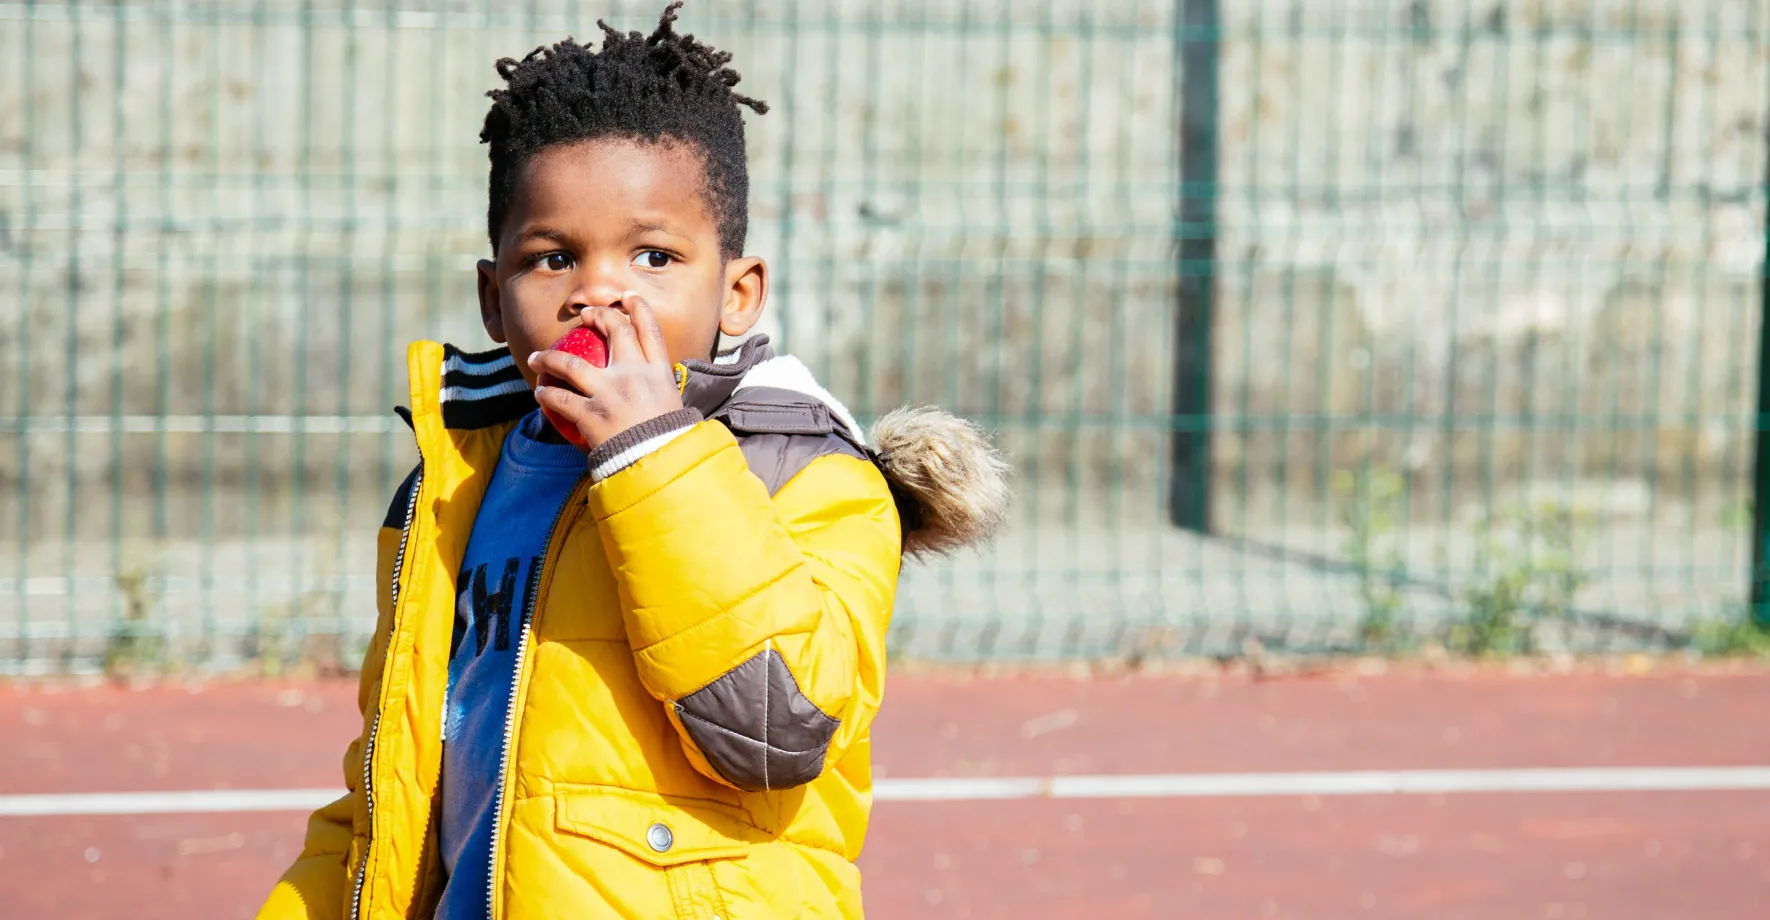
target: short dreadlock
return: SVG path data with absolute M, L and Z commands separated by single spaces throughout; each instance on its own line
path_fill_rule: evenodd
M 493 102 L 479 139 L 490 146 L 488 231 L 494 251 L 522 169 L 533 155 L 552 145 L 605 137 L 682 142 L 698 148 L 704 165 L 706 198 L 718 227 L 722 255 L 729 260 L 742 254 L 747 228 L 748 181 L 741 105 L 764 115 L 767 104 L 732 91 L 741 74 L 725 66 L 732 56 L 673 30 L 680 1 L 668 5 L 654 33 L 620 32 L 598 20 L 605 37 L 599 53 L 569 38 L 550 47 L 538 47 L 520 61 L 504 57 L 495 66 L 508 87 L 487 93 Z

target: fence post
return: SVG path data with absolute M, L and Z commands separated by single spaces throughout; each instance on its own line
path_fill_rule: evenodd
M 1758 361 L 1757 402 L 1752 417 L 1755 435 L 1755 463 L 1752 498 L 1752 554 L 1749 572 L 1751 616 L 1759 625 L 1770 627 L 1770 559 L 1766 558 L 1770 540 L 1770 521 L 1765 506 L 1770 497 L 1770 426 L 1766 425 L 1766 413 L 1770 411 L 1770 224 L 1765 229 L 1763 260 L 1760 270 L 1760 323 Z M 1770 219 L 1770 173 L 1764 179 L 1766 194 L 1766 217 Z
M 1179 200 L 1175 231 L 1178 278 L 1171 445 L 1170 518 L 1175 526 L 1206 533 L 1210 528 L 1211 425 L 1210 420 L 1212 385 L 1211 348 L 1215 256 L 1221 0 L 1180 0 L 1175 26 L 1179 107 Z

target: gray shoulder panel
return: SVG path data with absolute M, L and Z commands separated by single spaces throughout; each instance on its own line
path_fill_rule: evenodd
M 739 445 L 752 472 L 763 481 L 771 496 L 818 458 L 827 455 L 840 454 L 865 459 L 864 455 L 845 440 L 832 434 L 819 436 L 775 434 L 739 435 Z
M 823 713 L 801 691 L 782 657 L 774 649 L 766 649 L 674 705 L 685 729 L 715 769 L 732 784 L 747 790 L 777 790 L 803 785 L 820 775 L 828 748 L 840 721 Z
M 814 398 L 795 391 L 765 387 L 754 387 L 740 391 L 711 416 L 726 425 L 737 437 L 749 468 L 763 481 L 771 496 L 818 457 L 835 454 L 870 460 L 864 449 L 852 441 L 843 426 L 833 418 L 828 407 Z

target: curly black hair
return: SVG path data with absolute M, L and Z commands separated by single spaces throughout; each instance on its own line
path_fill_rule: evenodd
M 553 145 L 606 137 L 628 138 L 650 142 L 680 142 L 697 148 L 704 166 L 704 190 L 718 229 L 723 257 L 741 256 L 747 231 L 748 179 L 741 105 L 763 115 L 769 109 L 765 103 L 732 91 L 742 76 L 727 66 L 732 56 L 673 31 L 681 1 L 667 6 L 654 33 L 620 32 L 598 20 L 605 37 L 600 52 L 569 38 L 550 47 L 538 47 L 520 61 L 500 58 L 495 67 L 507 86 L 487 93 L 493 101 L 479 138 L 489 146 L 490 169 L 487 229 L 494 251 L 523 166 L 540 150 Z

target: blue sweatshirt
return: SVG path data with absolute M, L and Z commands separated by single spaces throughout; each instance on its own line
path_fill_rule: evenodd
M 489 915 L 490 849 L 509 706 L 516 676 L 516 656 L 529 607 L 527 594 L 542 562 L 549 531 L 567 497 L 588 471 L 584 455 L 570 445 L 541 442 L 542 418 L 538 410 L 526 417 L 508 436 L 471 533 L 459 576 L 445 712 L 439 841 L 448 880 L 436 913 L 437 920 L 485 920 Z

